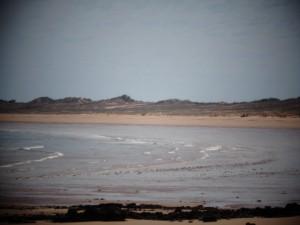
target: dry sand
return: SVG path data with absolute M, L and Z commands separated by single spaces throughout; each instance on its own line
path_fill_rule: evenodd
M 175 222 L 168 221 L 164 221 L 142 220 L 128 220 L 124 222 L 83 222 L 63 223 L 55 223 L 44 221 L 39 221 L 36 223 L 26 223 L 26 225 L 185 225 L 189 224 L 194 225 L 245 225 L 247 222 L 254 223 L 257 225 L 300 225 L 300 217 L 288 217 L 286 218 L 250 218 L 236 219 L 224 220 L 220 220 L 216 222 L 204 222 L 196 220 L 190 221 L 173 221 Z M 21 225 L 23 224 L 18 224 Z
M 89 123 L 112 124 L 124 124 L 147 125 L 164 125 L 187 126 L 197 126 L 220 127 L 245 127 L 278 128 L 300 128 L 300 117 L 288 117 L 284 118 L 278 117 L 246 117 L 242 118 L 238 116 L 220 116 L 216 117 L 192 116 L 178 116 L 156 115 L 135 115 L 113 114 L 102 114 L 97 114 L 0 114 L 0 122 L 23 122 L 46 123 Z

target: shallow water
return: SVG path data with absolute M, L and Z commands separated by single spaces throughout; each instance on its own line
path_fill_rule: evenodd
M 64 124 L 31 124 L 1 123 L 0 128 L 0 201 L 5 204 L 14 202 L 44 205 L 51 204 L 73 204 L 93 202 L 98 199 L 115 200 L 146 201 L 184 204 L 193 203 L 217 206 L 244 205 L 250 206 L 263 205 L 279 206 L 291 202 L 300 202 L 300 183 L 299 179 L 300 171 L 300 129 L 215 128 L 199 127 L 165 126 L 94 125 Z

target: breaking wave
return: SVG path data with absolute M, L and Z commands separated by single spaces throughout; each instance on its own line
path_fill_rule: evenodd
M 120 137 L 112 136 L 100 135 L 96 134 L 91 136 L 89 136 L 93 138 L 105 140 L 109 142 L 114 142 L 122 144 L 144 145 L 145 144 L 154 144 L 153 142 L 142 140 L 144 139 L 134 138 Z
M 202 150 L 200 152 L 204 155 L 200 158 L 203 160 L 209 157 L 209 155 L 206 151 Z
M 202 157 L 201 158 L 202 160 L 207 159 L 210 155 L 207 153 L 210 151 L 217 151 L 222 149 L 222 146 L 220 145 L 214 145 L 216 146 L 211 146 L 207 147 L 203 150 L 200 150 L 200 153 L 202 153 Z
M 127 144 L 142 144 L 140 145 L 145 144 L 152 144 L 152 143 L 137 139 L 125 139 L 124 143 L 125 142 Z
M 32 146 L 24 147 L 20 148 L 23 150 L 27 150 L 28 151 L 38 149 L 42 149 L 45 147 L 42 145 L 35 145 L 37 146 Z
M 0 165 L 0 168 L 8 168 L 12 167 L 26 164 L 30 164 L 34 162 L 42 162 L 48 160 L 57 158 L 65 156 L 64 155 L 64 154 L 60 152 L 54 152 L 54 153 L 45 157 L 38 159 L 33 160 L 29 160 L 13 163 L 4 165 Z
M 222 149 L 222 146 L 220 145 L 214 145 L 216 146 L 211 146 L 206 148 L 205 150 L 208 151 L 217 151 Z
M 184 147 L 191 148 L 195 146 L 192 144 L 184 144 Z

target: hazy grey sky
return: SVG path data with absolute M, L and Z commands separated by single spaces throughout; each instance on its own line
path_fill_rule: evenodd
M 100 99 L 126 94 L 141 100 L 156 100 L 168 98 L 190 99 L 200 101 L 229 101 L 250 100 L 267 97 L 286 98 L 300 96 L 300 1 L 261 0 L 237 1 L 213 0 L 105 0 L 24 0 L 14 1 L 10 0 L 6 2 L 1 1 L 0 72 L 0 98 L 27 101 L 40 96 L 48 96 L 55 98 L 70 96 L 79 96 Z

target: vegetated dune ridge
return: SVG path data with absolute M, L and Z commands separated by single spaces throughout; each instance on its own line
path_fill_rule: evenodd
M 92 123 L 115 124 L 159 125 L 209 126 L 222 127 L 258 127 L 281 128 L 300 128 L 300 97 L 291 99 L 281 100 L 273 98 L 265 99 L 249 102 L 226 103 L 222 102 L 216 103 L 202 103 L 185 100 L 172 99 L 155 102 L 146 102 L 134 100 L 127 95 L 123 95 L 118 97 L 104 100 L 94 101 L 90 99 L 70 97 L 56 100 L 46 97 L 40 97 L 26 103 L 19 103 L 12 100 L 8 101 L 0 100 L 0 121 L 5 122 L 26 122 L 49 123 Z
M 126 95 L 121 96 L 109 99 L 95 101 L 85 98 L 69 97 L 55 100 L 47 97 L 41 97 L 25 103 L 15 102 L 14 100 L 8 101 L 0 100 L 0 113 L 21 113 L 26 114 L 31 113 L 70 114 L 94 113 L 115 114 L 142 115 L 178 115 L 201 116 L 236 116 L 240 117 L 257 116 L 261 116 L 265 117 L 269 116 L 284 117 L 300 117 L 300 97 L 282 100 L 271 98 L 248 102 L 240 102 L 228 103 L 224 102 L 206 103 L 195 102 L 187 100 L 171 99 L 154 102 L 147 102 L 135 100 Z

